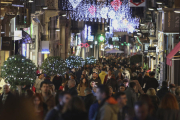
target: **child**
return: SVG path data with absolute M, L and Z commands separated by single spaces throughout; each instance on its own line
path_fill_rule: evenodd
M 59 90 L 65 91 L 64 90 L 65 83 L 61 83 L 63 84 L 59 87 Z

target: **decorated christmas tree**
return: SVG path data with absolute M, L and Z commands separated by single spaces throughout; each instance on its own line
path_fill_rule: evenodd
M 92 57 L 87 57 L 85 60 L 85 64 L 87 65 L 96 64 L 96 58 L 95 60 L 94 56 L 90 56 Z
M 1 75 L 5 80 L 5 82 L 9 83 L 12 87 L 16 87 L 18 85 L 22 86 L 23 85 L 29 85 L 35 82 L 36 76 L 36 67 L 34 63 L 29 59 L 28 59 L 25 57 L 21 55 L 16 55 L 9 57 L 4 63 L 2 67 Z
M 65 74 L 67 69 L 67 67 L 66 63 L 61 57 L 57 56 L 53 57 L 55 56 L 49 56 L 51 57 L 47 57 L 44 62 L 43 62 L 41 67 L 43 71 L 43 73 L 44 73 L 49 76 L 53 76 L 58 74 L 61 75 Z
M 82 62 L 84 61 L 82 57 L 76 56 L 70 56 L 66 59 L 67 67 L 70 68 L 80 68 L 78 67 L 82 66 Z

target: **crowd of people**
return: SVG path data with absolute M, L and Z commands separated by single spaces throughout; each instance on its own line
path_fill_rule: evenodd
M 45 74 L 41 73 L 37 70 L 37 77 L 36 81 L 33 86 L 24 86 L 23 89 L 25 92 L 20 96 L 13 93 L 8 85 L 4 85 L 3 89 L 3 93 L 0 99 L 0 119 L 3 120 L 17 119 L 18 120 L 51 120 L 180 120 L 180 88 L 174 84 L 168 84 L 167 80 L 162 82 L 162 86 L 159 86 L 158 81 L 154 78 L 155 74 L 153 71 L 149 72 L 139 67 L 132 66 L 128 65 L 128 59 L 120 58 L 112 58 L 115 60 L 108 60 L 108 56 L 107 59 L 103 60 L 99 63 L 95 65 L 87 65 L 77 70 L 70 70 L 63 76 L 58 75 L 54 76 L 52 80 L 50 76 L 45 76 Z M 126 70 L 128 70 L 130 75 L 130 80 L 127 74 Z

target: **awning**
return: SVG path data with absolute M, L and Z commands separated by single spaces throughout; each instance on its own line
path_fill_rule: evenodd
M 180 49 L 180 41 L 167 56 L 166 58 L 167 58 L 166 60 L 166 64 L 170 66 L 172 66 L 172 60 L 171 60 L 174 56 Z

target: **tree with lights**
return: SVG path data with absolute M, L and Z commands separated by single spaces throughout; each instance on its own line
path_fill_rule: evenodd
M 8 83 L 12 86 L 11 87 L 15 88 L 17 86 L 29 85 L 35 82 L 36 76 L 36 67 L 34 63 L 29 59 L 28 59 L 25 57 L 21 55 L 16 55 L 9 57 L 3 64 L 1 74 L 2 78 L 4 78 L 6 83 Z
M 90 56 L 92 57 L 87 57 L 85 60 L 85 64 L 88 65 L 96 64 L 96 58 L 95 60 L 94 56 Z
M 41 68 L 46 75 L 51 76 L 58 75 L 56 74 L 62 75 L 66 73 L 67 67 L 66 63 L 61 57 L 57 56 L 50 56 L 49 58 L 48 56 L 42 64 Z
M 72 69 L 73 68 L 80 68 L 78 67 L 82 66 L 82 62 L 84 61 L 82 57 L 76 56 L 70 56 L 66 59 L 67 67 Z

